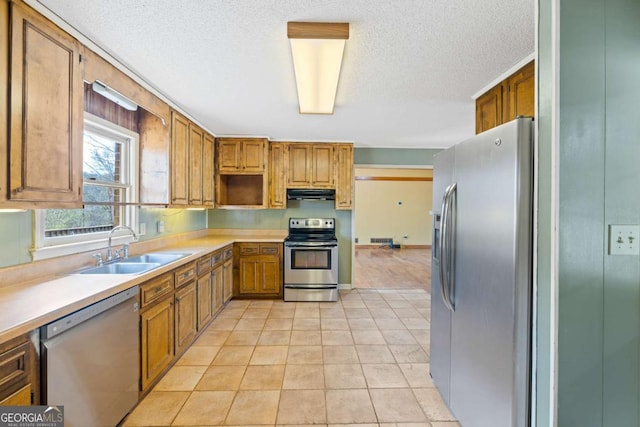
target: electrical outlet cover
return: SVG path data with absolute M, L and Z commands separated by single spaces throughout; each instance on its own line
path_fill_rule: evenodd
M 640 255 L 640 243 L 639 239 L 640 235 L 640 225 L 610 225 L 609 236 L 609 251 L 610 255 Z

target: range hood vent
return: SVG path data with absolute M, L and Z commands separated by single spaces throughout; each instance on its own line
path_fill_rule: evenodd
M 335 200 L 335 189 L 287 189 L 287 200 Z

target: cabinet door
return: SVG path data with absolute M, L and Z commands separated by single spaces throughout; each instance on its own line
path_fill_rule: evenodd
M 83 86 L 81 55 L 81 46 L 76 40 L 26 6 L 11 1 L 11 18 L 10 121 L 9 130 L 9 188 L 0 188 L 8 199 L 23 202 L 34 202 L 43 207 L 82 207 Z
M 260 256 L 241 256 L 238 264 L 239 270 L 239 294 L 254 294 L 259 292 L 260 286 Z
M 503 87 L 501 83 L 480 97 L 476 101 L 476 134 L 480 133 L 503 123 L 503 105 L 502 101 L 503 97 Z
M 199 331 L 207 325 L 212 316 L 213 311 L 212 288 L 212 275 L 209 273 L 197 279 L 197 330 Z
M 513 120 L 518 116 L 534 116 L 535 73 L 535 66 L 533 61 L 518 71 L 507 80 L 508 96 L 506 99 L 507 104 L 505 122 Z
M 227 302 L 231 299 L 233 291 L 233 267 L 232 260 L 230 259 L 224 263 L 223 268 L 223 282 L 224 280 L 223 289 L 223 303 Z
M 173 360 L 174 352 L 174 312 L 173 299 L 169 298 L 164 301 L 157 304 L 141 314 L 141 386 L 143 391 L 147 389 L 152 382 L 156 379 Z
M 192 342 L 197 332 L 197 301 L 196 284 L 194 281 L 175 292 L 175 337 L 176 355 L 180 355 Z
M 241 149 L 241 144 L 236 140 L 226 140 L 220 139 L 217 144 L 218 164 L 218 170 L 221 171 L 236 172 L 241 170 L 241 159 L 240 155 Z
M 172 193 L 171 201 L 172 205 L 188 205 L 189 183 L 189 121 L 175 111 L 172 112 L 171 147 L 171 195 Z
M 317 144 L 312 146 L 312 169 L 311 184 L 312 188 L 334 188 L 334 177 L 335 173 L 334 166 L 334 149 L 333 144 Z
M 33 404 L 32 399 L 32 389 L 31 384 L 27 384 L 27 385 L 0 401 L 0 406 L 27 406 Z
M 264 255 L 260 257 L 260 287 L 258 291 L 259 293 L 268 294 L 280 294 L 282 289 L 281 268 L 281 259 L 277 256 L 268 256 Z
M 287 178 L 286 173 L 286 159 L 285 152 L 287 145 L 283 143 L 270 143 L 269 182 L 269 208 L 282 209 L 286 209 L 286 182 Z
M 311 169 L 312 171 L 311 160 L 312 153 L 310 144 L 288 144 L 288 171 L 287 188 L 309 188 L 311 185 Z
M 213 313 L 217 313 L 221 308 L 223 304 L 224 290 L 224 268 L 222 264 L 212 271 L 212 295 Z
M 189 205 L 194 206 L 201 206 L 203 203 L 203 166 L 204 144 L 204 131 L 200 128 L 192 123 L 189 124 L 189 165 L 188 169 L 189 175 Z
M 34 384 L 37 380 L 36 376 L 39 371 L 37 361 L 37 356 L 30 335 L 24 335 L 4 343 L 0 343 L 0 405 L 33 404 L 31 392 L 34 392 L 34 398 L 38 398 L 34 390 Z
M 246 140 L 242 141 L 242 166 L 243 172 L 263 172 L 265 169 L 265 153 L 266 141 L 261 139 L 256 140 Z
M 336 209 L 348 210 L 352 209 L 353 199 L 353 146 L 350 144 L 338 144 L 336 147 L 336 196 L 335 205 Z
M 215 145 L 214 138 L 209 134 L 205 134 L 204 140 L 202 174 L 202 204 L 207 207 L 214 207 L 214 198 L 215 194 L 214 189 L 214 149 Z

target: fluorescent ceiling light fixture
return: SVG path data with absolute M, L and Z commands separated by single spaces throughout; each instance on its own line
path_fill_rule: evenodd
M 333 114 L 342 59 L 346 40 L 349 38 L 349 23 L 344 23 L 288 22 L 287 33 L 291 45 L 300 111 L 301 114 Z
M 138 107 L 137 104 L 114 89 L 101 82 L 97 80 L 92 84 L 93 91 L 114 102 L 124 108 L 131 111 L 136 111 Z

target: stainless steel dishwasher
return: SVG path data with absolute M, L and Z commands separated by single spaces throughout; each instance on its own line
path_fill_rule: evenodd
M 118 424 L 135 405 L 138 399 L 139 369 L 139 345 L 138 286 L 137 286 L 96 303 L 42 327 L 40 331 L 41 339 L 42 381 L 43 404 L 64 406 L 65 427 L 107 426 L 112 427 Z

